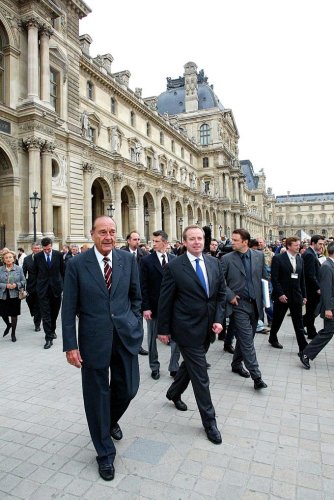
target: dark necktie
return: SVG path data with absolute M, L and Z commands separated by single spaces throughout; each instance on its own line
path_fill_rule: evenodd
M 104 263 L 104 277 L 105 281 L 108 291 L 110 291 L 112 283 L 112 269 L 110 265 L 109 264 L 110 260 L 108 257 L 104 257 L 103 259 Z
M 251 264 L 251 260 L 250 256 L 247 251 L 247 253 L 242 254 L 241 252 L 240 255 L 245 271 L 246 275 L 245 284 L 244 295 L 245 293 L 245 299 L 255 299 L 255 293 L 253 284 L 252 279 Z
M 51 266 L 51 261 L 50 256 L 51 255 L 47 254 L 47 264 L 50 269 Z
M 167 263 L 166 260 L 165 254 L 162 254 L 162 268 L 164 269 Z
M 207 288 L 203 271 L 202 270 L 200 264 L 200 259 L 197 258 L 195 261 L 196 263 L 196 272 L 198 277 L 200 281 L 202 286 L 207 294 Z

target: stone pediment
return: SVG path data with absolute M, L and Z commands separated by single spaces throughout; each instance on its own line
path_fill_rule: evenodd
M 223 114 L 225 119 L 229 125 L 233 130 L 238 137 L 239 139 L 239 133 L 236 124 L 233 114 L 232 110 L 227 109 L 229 110 L 224 110 Z

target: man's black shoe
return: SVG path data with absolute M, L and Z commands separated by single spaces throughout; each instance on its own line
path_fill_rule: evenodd
M 307 338 L 311 340 L 315 338 L 317 334 L 315 333 L 311 334 L 309 334 L 308 333 Z
M 235 350 L 233 346 L 230 344 L 224 344 L 224 351 L 225 351 L 231 354 L 234 354 Z
M 250 377 L 250 373 L 242 367 L 238 367 L 240 368 L 232 368 L 232 372 L 235 373 L 239 374 L 241 377 L 248 378 Z
M 303 351 L 300 351 L 298 354 L 299 357 L 301 362 L 306 369 L 310 369 L 310 365 L 308 356 L 303 353 Z
M 170 375 L 172 378 L 176 378 L 175 377 L 177 373 L 177 371 L 170 371 Z
M 221 444 L 222 442 L 221 434 L 216 425 L 213 425 L 209 427 L 205 427 L 205 431 L 209 440 L 210 441 L 215 444 Z
M 207 369 L 211 368 L 211 364 L 207 362 L 206 363 L 206 367 Z
M 254 389 L 259 390 L 257 389 L 267 388 L 267 384 L 263 381 L 261 377 L 260 377 L 254 380 Z
M 3 338 L 4 337 L 8 334 L 10 329 L 11 329 L 12 325 L 13 324 L 9 323 L 6 328 L 3 334 Z
M 148 350 L 147 352 L 144 348 L 143 350 L 143 347 L 140 347 L 139 354 L 142 355 L 148 355 Z
M 53 342 L 51 341 L 46 341 L 45 346 L 44 344 L 44 349 L 49 349 L 53 344 Z
M 159 370 L 154 370 L 156 371 L 152 371 L 151 375 L 152 379 L 157 380 L 160 378 L 160 374 Z
M 114 479 L 115 471 L 113 464 L 99 464 L 99 473 L 102 479 L 103 479 L 106 481 L 110 481 Z
M 111 437 L 116 440 L 120 440 L 123 438 L 123 434 L 121 429 L 118 423 L 117 423 L 111 427 L 110 432 Z
M 35 332 L 37 332 L 41 331 L 41 327 L 36 325 L 35 328 Z
M 187 405 L 182 401 L 180 397 L 177 398 L 177 397 L 172 398 L 168 392 L 167 390 L 166 396 L 168 400 L 173 401 L 174 404 L 176 408 L 180 411 L 187 411 Z
M 271 346 L 278 349 L 283 349 L 283 346 L 277 341 L 272 341 L 269 338 L 268 342 L 272 345 Z

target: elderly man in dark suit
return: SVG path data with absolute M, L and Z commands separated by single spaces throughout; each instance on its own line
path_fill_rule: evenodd
M 153 232 L 153 248 L 154 252 L 146 256 L 141 260 L 140 269 L 140 277 L 142 296 L 142 303 L 143 317 L 147 322 L 147 326 L 149 353 L 149 363 L 151 371 L 151 375 L 154 380 L 160 379 L 160 364 L 158 359 L 157 340 L 157 331 L 156 333 L 157 321 L 158 304 L 160 293 L 160 289 L 164 271 L 168 263 L 173 261 L 176 256 L 167 252 L 168 240 L 168 236 L 166 232 L 162 230 Z M 169 368 L 170 375 L 174 377 L 179 368 L 179 362 L 180 352 L 175 342 L 170 340 L 171 354 Z
M 273 316 L 271 330 L 268 341 L 274 348 L 283 349 L 282 345 L 278 340 L 277 334 L 281 326 L 286 313 L 289 308 L 299 349 L 299 352 L 304 350 L 307 344 L 303 325 L 302 312 L 302 305 L 307 303 L 303 261 L 299 254 L 300 240 L 298 237 L 290 237 L 286 239 L 286 245 L 287 251 L 281 254 L 275 255 L 272 260 L 271 274 L 273 307 Z
M 36 254 L 34 260 L 36 279 L 36 288 L 42 317 L 43 327 L 45 334 L 45 342 L 44 349 L 49 349 L 53 344 L 53 340 L 57 338 L 56 331 L 56 323 L 61 305 L 61 301 L 63 285 L 64 267 L 63 257 L 60 251 L 52 249 L 52 240 L 48 237 L 41 239 L 42 251 Z
M 313 235 L 311 238 L 310 245 L 306 250 L 302 256 L 304 264 L 304 268 L 306 291 L 307 300 L 306 307 L 306 313 L 304 317 L 304 325 L 307 331 L 308 339 L 313 339 L 317 333 L 314 324 L 316 316 L 315 312 L 319 303 L 320 295 L 319 274 L 321 265 L 319 259 L 319 255 L 324 251 L 324 238 L 320 235 Z
M 37 332 L 41 331 L 41 314 L 36 287 L 36 272 L 34 260 L 36 255 L 41 251 L 41 244 L 34 242 L 31 247 L 32 253 L 26 257 L 23 262 L 23 271 L 26 278 L 26 289 L 28 293 L 26 300 L 28 306 L 32 317 L 34 322 L 35 330 Z
M 264 256 L 262 252 L 249 249 L 250 233 L 246 230 L 241 228 L 233 231 L 232 238 L 232 245 L 233 251 L 222 258 L 222 262 L 227 289 L 227 300 L 226 313 L 230 318 L 230 325 L 235 333 L 237 340 L 232 362 L 232 372 L 236 373 L 245 378 L 252 377 L 255 389 L 260 389 L 268 387 L 262 379 L 255 351 L 254 340 L 258 319 L 263 317 L 262 279 L 267 278 Z M 243 360 L 247 370 L 242 365 Z
M 139 269 L 140 263 L 142 258 L 148 254 L 140 247 L 140 240 L 141 242 L 140 234 L 136 231 L 132 231 L 126 236 L 127 244 L 120 249 L 127 251 L 132 254 L 135 258 Z M 139 353 L 141 355 L 148 355 L 148 351 L 146 351 L 141 345 Z
M 173 401 L 177 409 L 183 411 L 187 410 L 186 404 L 181 400 L 181 396 L 191 381 L 204 428 L 208 438 L 212 442 L 219 445 L 222 441 L 221 436 L 217 426 L 215 412 L 210 393 L 206 361 L 206 355 L 210 342 L 215 340 L 215 336 L 221 332 L 224 315 L 225 293 L 225 283 L 221 265 L 218 259 L 203 254 L 204 246 L 204 231 L 196 225 L 186 227 L 183 233 L 183 242 L 187 252 L 178 257 L 168 264 L 165 271 L 161 287 L 158 309 L 158 323 L 157 330 L 160 340 L 167 344 L 170 337 L 179 345 L 183 360 L 173 383 L 168 390 L 166 395 L 167 399 Z
M 319 308 L 320 315 L 324 320 L 324 326 L 306 347 L 303 351 L 298 354 L 302 363 L 306 369 L 310 369 L 309 359 L 313 360 L 328 343 L 332 338 L 334 334 L 334 251 L 334 244 L 332 241 L 327 248 L 328 256 L 326 260 L 321 266 L 319 274 L 319 285 L 321 290 Z
M 62 315 L 63 347 L 68 362 L 81 369 L 85 410 L 91 437 L 96 450 L 100 476 L 105 480 L 113 480 L 115 472 L 113 464 L 116 452 L 111 436 L 116 440 L 122 439 L 123 435 L 118 422 L 137 393 L 139 385 L 139 372 L 138 355 L 142 340 L 141 315 L 141 296 L 138 269 L 135 259 L 128 253 L 115 249 L 116 235 L 116 226 L 111 217 L 101 216 L 95 220 L 91 233 L 95 246 L 68 262 L 65 279 Z M 78 339 L 76 333 L 76 320 L 79 316 Z

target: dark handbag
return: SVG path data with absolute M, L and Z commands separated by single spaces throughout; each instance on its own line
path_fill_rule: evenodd
M 26 299 L 27 295 L 28 297 L 28 292 L 23 288 L 22 287 L 19 291 L 19 299 L 22 300 Z

